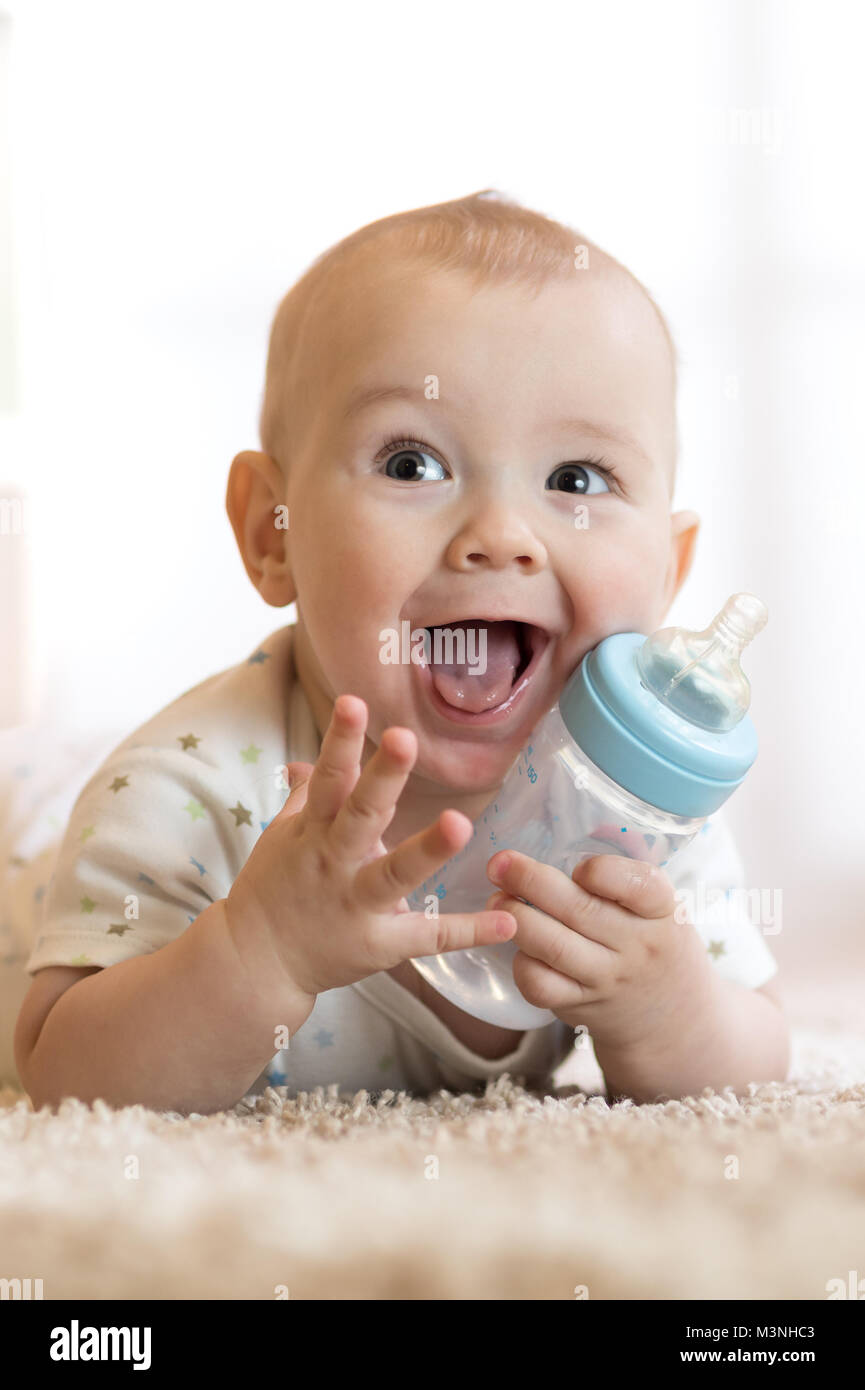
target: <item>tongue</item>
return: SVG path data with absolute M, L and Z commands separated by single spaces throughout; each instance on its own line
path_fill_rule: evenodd
M 505 701 L 511 692 L 521 657 L 517 635 L 517 625 L 512 621 L 489 622 L 469 622 L 449 623 L 446 629 L 431 629 L 431 674 L 436 690 L 449 705 L 473 713 L 478 713 L 491 709 Z M 454 635 L 449 639 L 445 634 L 448 630 Z M 445 660 L 449 657 L 464 658 L 460 660 Z

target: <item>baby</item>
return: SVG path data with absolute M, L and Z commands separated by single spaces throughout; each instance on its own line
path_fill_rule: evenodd
M 464 846 L 522 746 L 584 655 L 611 633 L 658 629 L 691 566 L 699 521 L 692 512 L 671 513 L 676 458 L 676 354 L 660 310 L 630 272 L 573 230 L 487 192 L 366 225 L 320 257 L 281 302 L 272 328 L 261 419 L 262 450 L 238 453 L 229 472 L 227 510 L 249 579 L 274 608 L 297 602 L 298 623 L 276 631 L 247 659 L 187 692 L 122 742 L 83 790 L 70 819 L 27 970 L 33 977 L 15 1032 L 16 1065 L 36 1106 L 70 1096 L 209 1114 L 275 1082 L 293 1092 L 335 1082 L 341 1090 L 470 1088 L 505 1071 L 543 1089 L 584 1025 L 611 1095 L 645 1100 L 786 1077 L 789 1032 L 773 979 L 777 966 L 755 924 L 710 929 L 681 919 L 674 891 L 688 880 L 730 889 L 743 871 L 721 815 L 663 871 L 609 854 L 584 860 L 570 877 L 517 852 L 492 855 L 487 909 L 468 915 L 409 913 L 406 897 Z M 482 1023 L 438 995 L 413 967 L 412 958 L 513 938 L 515 981 L 529 1002 L 555 1012 L 556 1022 L 524 1034 Z M 451 664 L 384 659 L 385 639 L 408 628 L 472 630 L 486 642 L 486 675 Z

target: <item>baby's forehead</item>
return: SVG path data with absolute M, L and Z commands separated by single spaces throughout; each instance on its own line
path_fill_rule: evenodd
M 626 269 L 599 250 L 592 255 L 588 265 L 535 278 L 470 271 L 462 267 L 441 269 L 409 253 L 385 258 L 365 246 L 346 257 L 318 306 L 322 347 L 348 348 L 350 342 L 361 356 L 396 327 L 406 327 L 413 336 L 424 327 L 438 328 L 446 341 L 455 342 L 449 331 L 451 318 L 462 327 L 467 321 L 454 313 L 481 296 L 494 322 L 500 306 L 508 306 L 508 330 L 519 335 L 522 317 L 527 321 L 527 351 L 550 309 L 561 327 L 573 332 L 591 328 L 598 342 L 611 346 L 640 344 L 647 355 L 655 355 L 675 370 L 675 349 L 663 318 L 647 291 Z M 539 313 L 525 313 L 525 306 L 539 304 Z M 426 312 L 423 324 L 417 318 L 419 308 Z

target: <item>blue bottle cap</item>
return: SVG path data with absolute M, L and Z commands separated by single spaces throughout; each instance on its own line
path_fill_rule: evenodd
M 659 809 L 686 817 L 707 816 L 723 804 L 744 778 L 758 754 L 756 731 L 747 713 L 733 728 L 723 732 L 698 727 L 669 707 L 642 683 L 636 655 L 647 639 L 641 633 L 620 633 L 610 636 L 587 654 L 564 688 L 558 704 L 562 719 L 580 748 L 604 773 L 632 794 Z

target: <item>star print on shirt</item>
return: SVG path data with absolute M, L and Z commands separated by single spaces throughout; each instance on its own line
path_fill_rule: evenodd
M 314 1039 L 318 1044 L 320 1048 L 322 1048 L 333 1045 L 333 1040 L 334 1034 L 324 1029 L 320 1029 L 316 1035 L 314 1035 Z
M 108 926 L 107 934 L 115 934 L 121 937 L 123 936 L 125 932 L 131 929 L 129 923 L 113 923 Z
M 260 649 L 248 659 L 248 664 L 261 664 L 270 657 L 270 653 L 264 651 Z
M 252 826 L 251 812 L 238 801 L 236 807 L 228 808 L 230 813 L 235 816 L 235 827 L 238 828 L 243 824 Z
M 189 813 L 193 821 L 204 817 L 205 813 L 204 808 L 201 804 L 192 798 L 183 809 Z
M 178 736 L 178 740 L 184 750 L 188 750 L 190 748 L 197 748 L 199 742 L 201 742 L 201 738 L 195 736 L 190 733 L 185 736 Z
M 194 865 L 198 869 L 201 876 L 205 875 L 206 871 L 205 867 L 198 861 L 194 857 L 190 856 L 190 863 Z
M 244 762 L 249 763 L 257 763 L 259 755 L 263 750 L 251 743 L 248 748 L 240 751 L 240 755 Z
M 95 833 L 95 827 L 91 826 L 87 826 L 82 829 L 80 836 L 81 841 L 84 841 Z
M 711 940 L 707 949 L 709 954 L 716 960 L 726 953 L 726 947 L 723 941 Z
M 80 903 L 80 911 L 83 913 L 92 913 L 96 905 L 94 901 L 87 896 L 81 898 Z
M 120 789 L 127 787 L 129 782 L 128 775 L 116 776 L 109 788 L 111 790 L 116 794 Z

